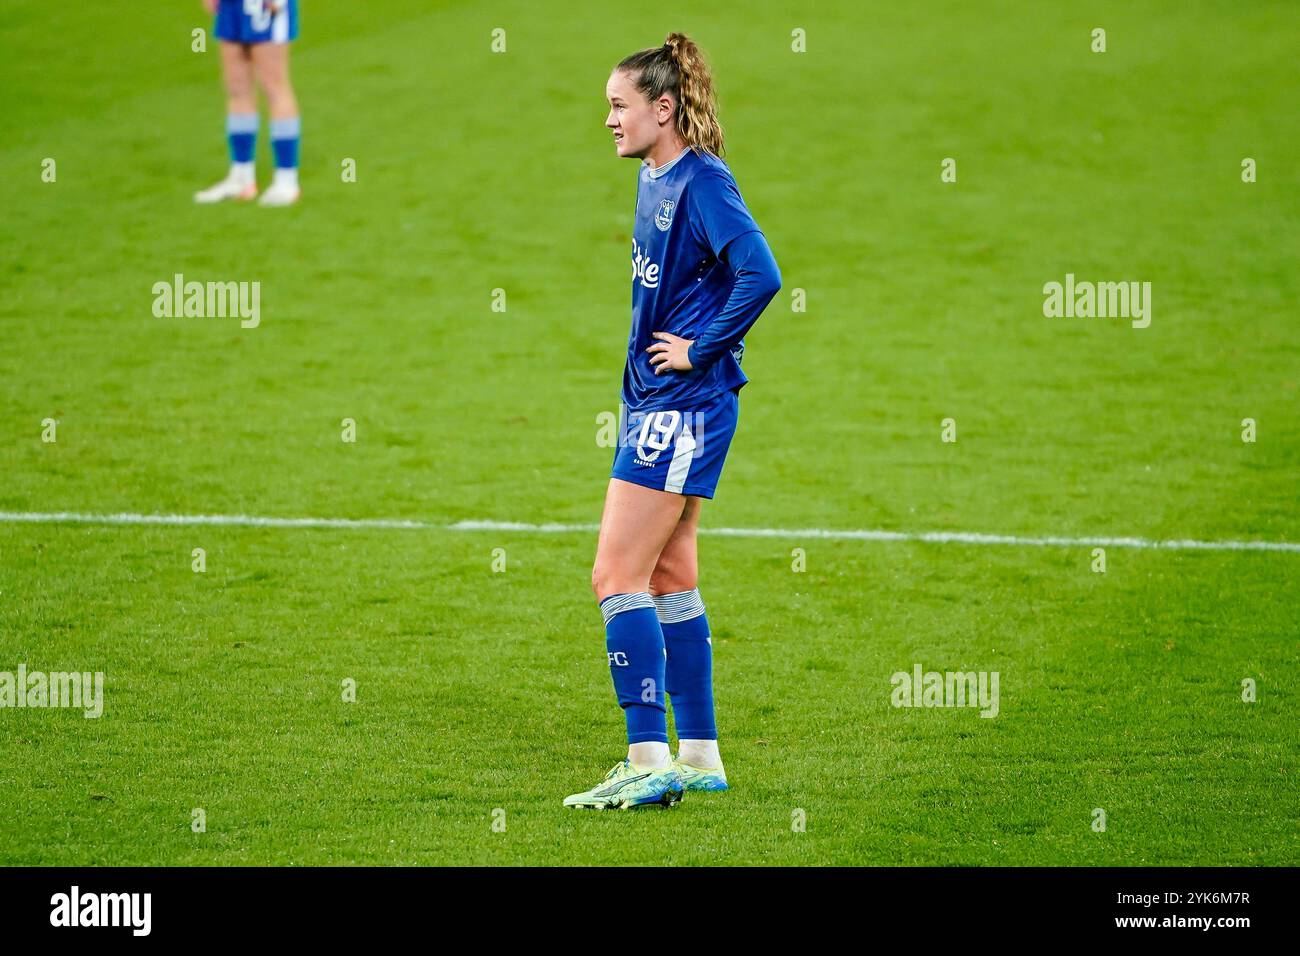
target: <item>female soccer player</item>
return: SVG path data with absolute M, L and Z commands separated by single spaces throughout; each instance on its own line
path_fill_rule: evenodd
M 713 706 L 710 633 L 697 584 L 696 533 L 703 499 L 712 497 L 737 423 L 738 391 L 748 381 L 740 368 L 743 338 L 780 287 L 779 269 L 722 156 L 723 140 L 710 73 L 697 46 L 686 35 L 671 33 L 663 45 L 632 54 L 616 66 L 605 87 L 610 109 L 606 122 L 620 157 L 641 159 L 632 245 L 632 325 L 622 387 L 624 417 L 601 522 L 592 582 L 605 622 L 608 663 L 627 727 L 628 755 L 592 790 L 565 798 L 567 807 L 605 808 L 677 803 L 684 790 L 726 790 L 728 785 L 719 754 Z M 669 752 L 664 691 L 671 700 L 679 741 L 677 759 Z
M 254 80 L 264 90 L 270 109 L 270 135 L 276 171 L 271 186 L 261 195 L 261 206 L 288 206 L 299 200 L 298 165 L 300 122 L 298 107 L 289 76 L 289 42 L 297 37 L 297 0 L 203 0 L 207 11 L 215 16 L 214 35 L 219 39 L 224 78 L 228 99 L 227 132 L 232 165 L 225 179 L 195 194 L 196 203 L 214 203 L 229 199 L 251 201 L 256 195 L 254 151 L 258 125 Z

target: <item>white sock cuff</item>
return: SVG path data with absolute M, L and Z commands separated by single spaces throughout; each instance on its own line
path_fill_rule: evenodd
M 257 134 L 259 123 L 259 115 L 255 112 L 250 114 L 227 114 L 226 130 L 228 134 Z
M 653 599 L 660 623 L 677 623 L 692 619 L 705 613 L 705 609 L 698 588 L 688 591 L 656 596 Z
M 629 593 L 610 595 L 600 602 L 599 606 L 607 626 L 616 614 L 639 608 L 654 608 L 655 604 L 650 595 L 646 592 Z

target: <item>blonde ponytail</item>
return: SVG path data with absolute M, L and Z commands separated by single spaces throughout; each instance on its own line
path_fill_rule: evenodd
M 641 93 L 651 102 L 668 92 L 676 101 L 674 120 L 677 133 L 686 144 L 694 149 L 722 156 L 724 151 L 724 134 L 717 116 L 717 103 L 710 70 L 699 47 L 685 33 L 669 33 L 663 46 L 643 50 L 626 57 L 616 69 L 630 74 Z

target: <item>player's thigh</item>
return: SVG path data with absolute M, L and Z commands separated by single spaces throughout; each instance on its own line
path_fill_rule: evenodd
M 224 83 L 228 94 L 232 98 L 247 98 L 253 96 L 254 70 L 253 63 L 249 53 L 250 48 L 244 44 L 222 40 L 220 44 L 220 53 Z
M 592 575 L 592 587 L 601 601 L 611 594 L 645 591 L 659 557 L 678 524 L 687 500 L 683 496 L 612 478 L 608 486 L 598 539 L 596 558 Z
M 650 578 L 650 593 L 654 595 L 673 594 L 694 589 L 698 583 L 698 568 L 697 535 L 703 498 L 688 495 L 682 515 L 660 554 Z
M 260 86 L 269 93 L 282 93 L 290 90 L 289 61 L 290 43 L 262 42 L 250 45 L 254 72 Z

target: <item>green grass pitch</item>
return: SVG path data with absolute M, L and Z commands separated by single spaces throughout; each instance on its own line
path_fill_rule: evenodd
M 740 430 L 704 526 L 1299 542 L 1300 212 L 1292 3 L 738 3 L 632 5 L 306 1 L 293 62 L 304 118 L 304 202 L 289 211 L 190 203 L 225 165 L 217 53 L 190 50 L 201 5 L 9 2 L 0 9 L 0 202 L 0 669 L 103 671 L 104 714 L 0 708 L 0 864 L 1296 864 L 1299 860 L 1300 552 L 1109 548 L 1099 574 L 1090 547 L 828 540 L 808 535 L 701 538 L 702 590 L 713 623 L 722 748 L 734 789 L 663 812 L 578 813 L 559 806 L 621 756 L 622 733 L 588 581 L 594 534 L 448 530 L 458 521 L 596 522 L 612 453 L 596 442 L 598 415 L 615 408 L 626 334 L 634 164 L 614 158 L 602 90 L 611 64 L 677 28 L 695 36 L 713 60 L 732 168 L 781 265 L 785 286 L 749 338 Z M 892 707 L 890 675 L 916 666 L 1000 673 L 1000 712 Z M 12 515 L 60 512 L 410 519 L 422 529 L 110 525 L 15 521 Z M 153 283 L 185 278 L 261 282 L 261 323 L 153 316 Z M 1044 317 L 1042 288 L 1065 278 L 1152 282 L 1151 321 Z

